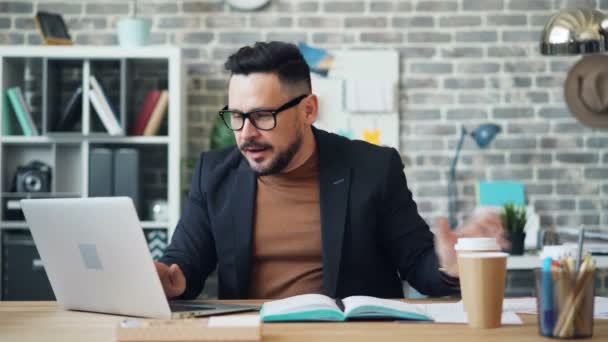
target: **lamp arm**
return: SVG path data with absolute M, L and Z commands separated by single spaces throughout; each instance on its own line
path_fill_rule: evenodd
M 462 127 L 461 134 L 456 150 L 456 152 L 451 164 L 448 181 L 448 196 L 449 222 L 450 228 L 454 229 L 457 226 L 456 211 L 457 194 L 456 187 L 456 170 L 457 164 L 464 140 L 467 134 L 466 128 Z

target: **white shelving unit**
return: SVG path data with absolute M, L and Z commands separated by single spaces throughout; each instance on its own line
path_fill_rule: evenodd
M 5 210 L 6 200 L 10 198 L 39 197 L 88 197 L 89 184 L 95 180 L 89 179 L 89 151 L 96 147 L 119 148 L 134 148 L 139 151 L 140 166 L 144 171 L 150 164 L 160 176 L 155 178 L 156 185 L 154 198 L 147 198 L 145 176 L 142 182 L 142 205 L 140 213 L 143 228 L 167 229 L 169 240 L 181 214 L 181 161 L 185 150 L 184 117 L 186 110 L 186 89 L 181 49 L 171 46 L 155 46 L 127 49 L 116 46 L 0 46 L 0 94 L 3 100 L 7 89 L 17 86 L 22 89 L 32 110 L 34 121 L 40 132 L 40 136 L 24 136 L 13 117 L 12 135 L 2 135 L 2 120 L 0 120 L 0 202 L 2 206 L 0 213 L 0 232 L 9 229 L 28 229 L 25 222 L 6 219 Z M 158 136 L 132 136 L 127 133 L 140 111 L 146 92 L 158 88 L 159 82 L 168 90 L 169 102 L 167 113 Z M 34 159 L 41 160 L 52 167 L 51 191 L 46 193 L 16 193 L 11 189 L 12 181 L 16 168 Z M 117 119 L 126 132 L 125 136 L 111 136 L 105 131 L 89 101 L 89 79 L 93 74 L 102 84 L 117 112 Z M 66 94 L 82 85 L 82 111 L 77 128 L 66 132 L 54 132 L 53 125 L 60 116 Z M 145 210 L 147 202 L 153 199 L 166 200 L 168 207 L 168 222 L 153 222 Z M 5 106 L 0 106 L 0 119 L 2 117 Z M 113 76 L 103 79 L 107 73 Z

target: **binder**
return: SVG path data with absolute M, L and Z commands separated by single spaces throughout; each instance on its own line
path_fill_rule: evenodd
M 112 150 L 105 148 L 92 148 L 89 157 L 89 197 L 103 197 L 112 196 L 113 190 L 113 157 Z
M 132 148 L 119 148 L 114 151 L 113 167 L 114 171 L 114 187 L 113 196 L 127 196 L 132 198 L 135 207 L 140 215 L 141 217 L 141 204 L 139 168 L 139 150 Z

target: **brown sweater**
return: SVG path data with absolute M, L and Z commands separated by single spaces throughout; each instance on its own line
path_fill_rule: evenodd
M 318 152 L 316 152 L 300 167 L 287 173 L 258 177 L 253 242 L 252 271 L 249 292 L 250 298 L 273 299 L 308 293 L 323 293 L 319 191 L 319 169 Z

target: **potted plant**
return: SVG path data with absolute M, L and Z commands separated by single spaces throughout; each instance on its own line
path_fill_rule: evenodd
M 515 255 L 522 255 L 524 251 L 524 245 L 525 235 L 524 228 L 526 224 L 526 208 L 522 206 L 516 206 L 512 203 L 509 203 L 504 206 L 501 216 L 502 222 L 507 234 L 509 240 L 511 244 L 510 254 Z
M 215 118 L 212 128 L 210 138 L 210 149 L 215 149 L 227 147 L 231 146 L 236 145 L 236 142 L 233 131 L 226 127 L 221 118 L 218 114 Z

